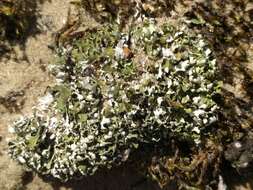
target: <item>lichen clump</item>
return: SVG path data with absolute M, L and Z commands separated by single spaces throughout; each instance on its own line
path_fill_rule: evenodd
M 65 181 L 75 177 L 94 174 L 98 169 L 111 167 L 126 161 L 133 150 L 137 149 L 140 144 L 149 143 L 153 144 L 165 138 L 175 137 L 191 141 L 198 146 L 204 134 L 203 129 L 217 120 L 216 112 L 218 107 L 211 97 L 219 92 L 219 83 L 216 77 L 217 67 L 211 51 L 200 35 L 193 34 L 185 27 L 180 30 L 166 23 L 160 26 L 152 20 L 148 20 L 143 23 L 123 33 L 117 25 L 107 25 L 86 32 L 84 36 L 59 49 L 59 62 L 51 67 L 52 71 L 57 77 L 57 85 L 51 89 L 48 95 L 42 98 L 33 116 L 21 119 L 15 123 L 13 129 L 17 136 L 10 144 L 10 155 L 21 163 L 43 175 L 50 175 Z

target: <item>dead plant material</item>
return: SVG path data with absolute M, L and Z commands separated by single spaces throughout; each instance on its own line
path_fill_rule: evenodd
M 23 105 L 24 105 L 25 100 L 24 96 L 25 94 L 23 90 L 19 91 L 12 91 L 7 95 L 4 97 L 0 97 L 0 104 L 2 104 L 10 113 L 17 112 L 21 110 Z
M 178 182 L 178 187 L 182 187 L 189 186 L 201 188 L 209 184 L 211 179 L 217 178 L 221 161 L 221 147 L 217 145 L 213 145 L 205 149 L 200 150 L 186 157 L 181 154 L 183 154 L 179 148 L 175 152 L 175 156 L 171 157 L 166 156 L 162 157 L 149 167 L 149 173 L 151 174 L 152 178 L 159 182 L 160 187 L 163 188 L 168 184 L 174 181 Z

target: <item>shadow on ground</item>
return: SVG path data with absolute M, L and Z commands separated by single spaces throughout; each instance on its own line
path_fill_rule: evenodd
M 25 50 L 25 43 L 28 37 L 32 36 L 36 36 L 40 31 L 40 27 L 37 22 L 40 16 L 41 17 L 39 9 L 39 5 L 40 5 L 47 1 L 51 2 L 51 0 L 2 0 L 0 3 L 0 59 L 4 54 L 13 52 L 13 46 L 18 45 L 21 47 L 19 48 Z
M 57 190 L 61 190 L 62 188 L 66 189 L 77 190 L 129 190 L 161 190 L 156 183 L 149 180 L 145 177 L 138 173 L 133 167 L 126 166 L 122 166 L 115 169 L 101 171 L 95 175 L 90 177 L 85 177 L 79 180 L 73 180 L 66 183 L 62 183 L 54 179 L 47 179 L 43 178 L 44 182 L 49 183 L 52 187 L 52 189 Z M 23 184 L 25 185 L 31 182 L 33 178 L 32 174 L 28 173 L 24 179 Z

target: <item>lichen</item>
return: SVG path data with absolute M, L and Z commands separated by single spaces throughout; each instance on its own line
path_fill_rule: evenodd
M 59 61 L 50 67 L 57 79 L 57 84 L 49 91 L 47 96 L 42 98 L 36 108 L 33 116 L 22 118 L 14 124 L 13 128 L 16 136 L 10 143 L 10 155 L 20 163 L 37 172 L 44 175 L 50 175 L 65 181 L 77 176 L 92 175 L 101 168 L 110 168 L 127 160 L 132 152 L 138 148 L 140 144 L 154 144 L 165 138 L 174 137 L 187 140 L 199 147 L 202 142 L 203 130 L 217 120 L 217 113 L 218 107 L 212 98 L 220 89 L 220 84 L 216 77 L 217 72 L 216 61 L 210 49 L 201 35 L 196 35 L 185 27 L 175 28 L 166 23 L 159 27 L 153 19 L 146 19 L 144 22 L 126 32 L 122 32 L 117 24 L 104 25 L 85 33 L 83 37 L 75 39 L 72 43 L 58 49 Z

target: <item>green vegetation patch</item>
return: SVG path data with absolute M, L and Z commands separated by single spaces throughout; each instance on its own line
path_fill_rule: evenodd
M 75 177 L 86 175 L 93 175 L 98 169 L 109 168 L 126 161 L 133 150 L 137 150 L 140 144 L 154 144 L 165 138 L 175 137 L 193 142 L 198 147 L 202 142 L 203 130 L 217 120 L 217 113 L 218 107 L 211 97 L 220 91 L 215 60 L 210 49 L 200 35 L 193 34 L 185 27 L 178 29 L 166 23 L 159 27 L 153 20 L 148 20 L 124 33 L 120 31 L 117 25 L 106 25 L 91 31 L 87 31 L 83 37 L 75 40 L 72 43 L 58 49 L 59 57 L 58 63 L 51 66 L 52 72 L 56 75 L 57 84 L 45 97 L 41 98 L 33 116 L 22 118 L 13 125 L 13 132 L 17 135 L 10 143 L 10 155 L 22 164 L 44 175 L 50 175 L 65 181 Z

